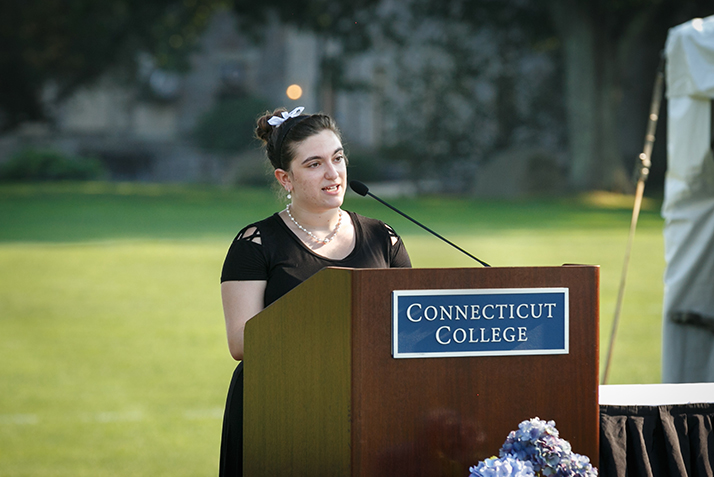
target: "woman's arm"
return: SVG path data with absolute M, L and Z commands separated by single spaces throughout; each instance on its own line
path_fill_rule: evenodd
M 261 280 L 252 280 L 250 281 L 226 281 L 221 284 L 221 292 L 229 350 L 234 359 L 239 360 L 243 359 L 244 345 L 244 329 L 247 321 L 263 309 L 264 297 L 267 281 Z

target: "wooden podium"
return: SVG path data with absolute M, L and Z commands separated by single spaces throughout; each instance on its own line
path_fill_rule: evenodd
M 272 475 L 311 476 L 468 476 L 468 467 L 497 453 L 509 433 L 523 420 L 535 417 L 555 421 L 561 436 L 572 444 L 573 451 L 587 456 L 597 466 L 599 429 L 598 396 L 598 366 L 599 268 L 595 266 L 566 266 L 558 267 L 434 269 L 324 269 L 247 322 L 245 337 L 244 476 L 253 477 Z M 569 288 L 569 353 L 557 355 L 395 359 L 391 356 L 391 292 L 395 290 L 505 288 L 565 287 Z

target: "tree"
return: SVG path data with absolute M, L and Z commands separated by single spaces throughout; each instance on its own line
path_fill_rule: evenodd
M 500 54 L 532 48 L 539 43 L 545 42 L 558 45 L 563 76 L 561 94 L 565 108 L 569 154 L 569 181 L 572 188 L 584 190 L 598 188 L 621 190 L 629 188 L 628 173 L 621 146 L 619 110 L 624 92 L 622 82 L 624 73 L 632 67 L 634 55 L 654 58 L 648 63 L 655 66 L 668 29 L 693 17 L 713 14 L 709 0 L 566 0 L 518 0 L 506 2 L 498 0 L 414 0 L 407 2 L 364 0 L 360 2 L 315 0 L 273 1 L 275 15 L 283 21 L 338 39 L 357 48 L 364 47 L 377 28 L 386 38 L 394 37 L 394 25 L 389 18 L 379 18 L 379 7 L 386 5 L 405 10 L 407 15 L 432 20 L 470 24 L 475 33 L 487 27 L 502 32 Z M 498 144 L 505 145 L 512 140 L 511 132 L 517 128 L 519 119 L 509 112 L 509 84 L 513 85 L 514 73 L 506 69 L 497 93 L 501 99 L 494 112 L 498 120 Z M 236 11 L 255 24 L 254 19 L 265 19 L 268 10 L 248 0 L 236 0 Z M 647 110 L 643 110 L 643 136 Z M 553 108 L 552 103 L 543 107 Z
M 0 132 L 13 129 L 25 121 L 42 121 L 48 119 L 47 104 L 49 96 L 58 101 L 65 98 L 79 87 L 95 80 L 109 69 L 123 70 L 127 79 L 131 80 L 134 65 L 140 52 L 152 55 L 158 67 L 179 72 L 187 67 L 187 57 L 213 12 L 225 2 L 219 0 L 7 0 L 0 3 L 0 124 Z
M 392 25 L 387 34 L 379 38 L 379 49 L 382 63 L 388 64 L 390 83 L 383 94 L 385 123 L 390 130 L 383 138 L 386 156 L 408 165 L 410 177 L 420 190 L 428 189 L 461 193 L 469 190 L 478 158 L 493 149 L 498 134 L 497 119 L 494 106 L 496 102 L 493 93 L 479 94 L 479 87 L 492 85 L 497 75 L 496 68 L 487 60 L 499 50 L 493 34 L 477 34 L 470 25 L 457 18 L 443 18 L 407 14 L 400 8 L 382 11 L 382 22 Z M 414 1 L 406 4 L 414 8 Z
M 663 46 L 668 29 L 695 16 L 712 12 L 712 7 L 703 1 L 681 2 L 677 0 L 549 0 L 546 6 L 561 41 L 565 81 L 565 92 L 571 161 L 570 180 L 572 187 L 579 189 L 603 188 L 608 189 L 624 189 L 629 182 L 620 150 L 618 112 L 623 94 L 622 77 L 635 55 L 648 55 L 656 58 Z M 644 39 L 649 39 L 650 49 L 640 49 Z M 643 115 L 643 132 L 647 121 Z M 654 80 L 654 68 L 650 75 Z
M 438 179 L 450 192 L 466 191 L 472 178 L 465 170 L 473 171 L 476 162 L 495 148 L 510 142 L 512 133 L 529 118 L 518 117 L 514 97 L 514 64 L 520 58 L 516 52 L 523 42 L 518 36 L 519 23 L 513 21 L 514 15 L 529 15 L 529 10 L 515 9 L 492 2 L 410 0 L 397 2 L 366 0 L 359 2 L 308 0 L 296 2 L 271 2 L 272 10 L 246 0 L 237 0 L 234 4 L 242 28 L 250 28 L 260 38 L 261 29 L 271 18 L 317 33 L 327 43 L 337 44 L 337 54 L 326 55 L 322 62 L 323 90 L 354 88 L 354 79 L 345 75 L 345 64 L 350 57 L 368 51 L 370 56 L 386 66 L 377 68 L 388 78 L 380 106 L 390 131 L 385 142 L 390 157 L 409 163 L 412 179 Z M 495 85 L 496 97 L 491 98 L 489 93 L 479 94 L 486 82 L 487 89 Z M 497 18 L 500 23 L 495 28 L 490 18 Z M 329 100 L 321 106 L 330 112 Z M 468 16 L 479 18 L 481 22 L 471 21 Z M 472 8 L 473 3 L 481 5 L 480 9 Z
M 443 0 L 437 3 L 425 0 L 414 2 L 423 14 L 433 18 L 454 18 L 459 16 L 478 30 L 489 26 L 509 30 L 516 35 L 504 35 L 512 51 L 528 49 L 552 35 L 558 39 L 563 76 L 561 93 L 564 100 L 569 152 L 569 184 L 575 190 L 601 189 L 626 190 L 631 188 L 629 175 L 622 152 L 621 119 L 622 98 L 626 93 L 622 79 L 634 65 L 641 67 L 643 63 L 632 61 L 638 56 L 652 58 L 643 64 L 653 65 L 649 76 L 654 83 L 655 68 L 669 28 L 695 17 L 714 13 L 711 2 L 704 0 L 681 2 L 677 0 L 550 0 L 544 2 L 529 0 L 502 2 L 495 0 Z M 501 136 L 505 131 L 503 125 L 508 123 L 508 111 L 499 107 L 496 113 L 500 118 Z M 647 110 L 643 110 L 642 130 L 644 135 Z M 649 95 L 651 84 L 640 85 Z M 506 92 L 502 82 L 499 91 Z
M 380 55 L 388 55 L 387 62 L 392 65 L 392 87 L 384 102 L 389 106 L 393 143 L 388 140 L 388 155 L 406 161 L 418 186 L 424 180 L 431 182 L 428 187 L 450 192 L 462 193 L 471 191 L 478 165 L 500 150 L 521 146 L 537 149 L 557 127 L 559 108 L 557 102 L 547 103 L 543 109 L 538 101 L 548 95 L 542 72 L 526 77 L 518 71 L 526 61 L 543 59 L 543 55 L 530 46 L 536 36 L 512 19 L 517 12 L 504 6 L 490 12 L 492 5 L 486 4 L 474 11 L 474 2 L 435 3 L 424 0 L 412 0 L 399 3 L 398 8 L 382 7 L 379 12 L 384 27 L 379 46 Z M 554 72 L 545 72 L 549 79 Z

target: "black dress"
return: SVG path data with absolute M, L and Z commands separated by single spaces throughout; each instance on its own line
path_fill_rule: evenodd
M 411 267 L 410 260 L 402 241 L 389 226 L 378 220 L 367 218 L 352 212 L 347 212 L 351 217 L 355 230 L 355 247 L 347 257 L 337 260 L 322 257 L 311 250 L 291 231 L 277 213 L 259 222 L 250 225 L 241 230 L 229 248 L 222 270 L 221 282 L 235 280 L 267 280 L 264 301 L 265 307 L 323 268 L 333 266 L 355 268 L 380 268 Z M 219 476 L 242 476 L 243 384 L 243 364 L 241 361 L 234 372 L 229 389 L 223 423 Z M 247 236 L 246 231 L 253 228 L 254 232 Z M 392 238 L 397 239 L 393 245 Z

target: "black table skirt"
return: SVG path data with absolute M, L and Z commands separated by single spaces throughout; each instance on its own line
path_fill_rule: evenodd
M 712 431 L 714 418 L 714 403 L 704 404 L 672 405 L 660 406 L 628 406 L 600 405 L 600 449 L 599 476 L 607 477 L 714 477 L 714 435 Z

